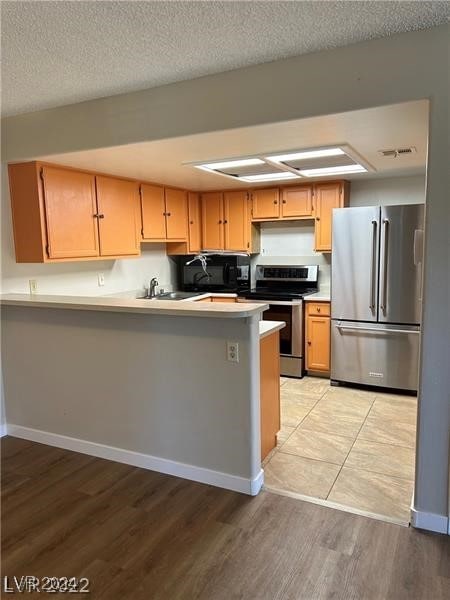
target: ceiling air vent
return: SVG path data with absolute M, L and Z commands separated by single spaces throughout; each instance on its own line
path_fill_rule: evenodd
M 394 158 L 405 155 L 416 153 L 416 148 L 412 146 L 410 147 L 402 147 L 394 149 L 379 150 L 378 152 L 383 156 L 389 158 Z

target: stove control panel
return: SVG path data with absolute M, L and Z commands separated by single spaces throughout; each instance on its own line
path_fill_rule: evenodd
M 309 266 L 295 265 L 287 266 L 289 265 L 256 265 L 256 281 L 280 281 L 305 282 L 317 284 L 318 279 L 318 266 L 316 265 Z

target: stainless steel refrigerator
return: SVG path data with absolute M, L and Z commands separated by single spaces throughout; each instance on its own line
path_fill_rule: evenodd
M 333 238 L 331 292 L 331 381 L 342 382 L 371 385 L 412 391 L 417 390 L 420 335 L 424 205 L 397 205 L 393 206 L 334 209 L 333 214 Z

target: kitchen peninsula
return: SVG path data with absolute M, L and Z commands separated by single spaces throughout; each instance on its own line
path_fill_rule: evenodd
M 249 304 L 87 297 L 11 294 L 1 296 L 2 320 L 3 367 L 8 434 L 251 494 L 257 494 L 262 484 L 260 416 L 260 334 L 264 342 L 276 335 L 273 348 L 278 349 L 278 331 L 285 323 L 260 322 L 260 315 L 268 307 L 264 304 Z M 238 344 L 235 358 L 230 356 L 229 343 Z M 278 354 L 274 352 L 273 368 L 277 368 Z

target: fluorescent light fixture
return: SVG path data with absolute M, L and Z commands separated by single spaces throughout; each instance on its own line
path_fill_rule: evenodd
M 340 166 L 319 168 L 300 170 L 299 169 L 299 173 L 305 177 L 324 176 L 331 175 L 357 173 L 363 172 L 367 172 L 366 168 L 359 164 L 352 164 L 354 165 Z
M 198 165 L 194 165 L 198 168 L 206 170 L 217 170 L 227 168 L 248 166 L 264 164 L 263 160 L 256 158 L 250 158 L 248 159 L 243 159 L 223 161 L 221 162 L 209 163 Z
M 346 153 L 342 149 L 338 147 L 330 148 L 307 151 L 303 151 L 286 154 L 270 156 L 265 157 L 269 160 L 276 162 L 282 162 L 290 160 L 299 160 L 315 158 L 322 157 L 342 155 Z
M 239 181 L 256 182 L 273 181 L 277 180 L 296 179 L 301 177 L 289 171 L 284 171 L 282 172 L 272 173 L 268 173 L 256 175 L 250 175 L 238 177 Z

